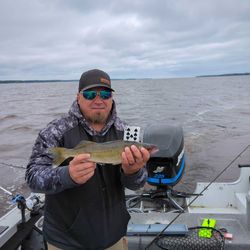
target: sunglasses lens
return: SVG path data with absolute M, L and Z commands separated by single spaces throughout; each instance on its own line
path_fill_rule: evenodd
M 83 91 L 82 93 L 84 98 L 88 100 L 92 100 L 97 96 L 97 92 L 96 91 L 92 91 L 88 90 L 89 91 Z
M 99 93 L 100 98 L 105 100 L 111 98 L 112 94 L 112 92 L 108 90 L 95 91 L 93 90 L 87 90 L 82 92 L 84 98 L 88 100 L 92 100 L 96 98 L 97 94 Z
M 100 97 L 103 99 L 107 99 L 111 98 L 112 94 L 112 92 L 108 90 L 101 90 L 100 93 Z

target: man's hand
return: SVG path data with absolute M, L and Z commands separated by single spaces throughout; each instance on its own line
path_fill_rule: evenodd
M 150 152 L 146 149 L 142 147 L 143 148 L 138 148 L 134 145 L 130 146 L 132 147 L 126 147 L 123 153 L 122 154 L 122 168 L 125 174 L 129 175 L 135 173 L 145 166 L 146 162 L 149 160 L 150 156 Z
M 70 160 L 69 167 L 69 173 L 72 180 L 78 184 L 83 184 L 89 180 L 94 174 L 94 172 L 96 168 L 96 163 L 88 161 L 90 157 L 90 155 L 88 154 L 82 154 L 75 156 L 71 162 Z

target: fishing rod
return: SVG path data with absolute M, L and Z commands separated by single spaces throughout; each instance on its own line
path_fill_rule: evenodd
M 26 226 L 26 215 L 25 213 L 26 209 L 33 215 L 37 215 L 41 213 L 39 211 L 41 207 L 42 209 L 43 204 L 44 204 L 38 195 L 32 194 L 26 199 L 23 195 L 19 194 L 14 195 L 13 193 L 6 189 L 1 186 L 0 185 L 0 189 L 10 196 L 11 197 L 11 201 L 12 203 L 17 205 L 17 207 L 21 212 L 21 221 L 18 225 L 17 223 L 17 229 L 25 230 Z M 40 233 L 41 233 L 39 229 L 35 227 L 32 228 L 34 229 Z
M 156 235 L 153 239 L 145 248 L 145 250 L 149 249 L 149 248 L 154 242 L 160 238 L 160 237 L 168 227 L 174 223 L 184 212 L 189 206 L 193 204 L 195 200 L 205 192 L 223 173 L 229 169 L 236 160 L 250 147 L 250 144 L 248 144 L 231 162 L 208 184 L 208 185 L 204 187 L 202 191 L 189 202 L 180 213 L 176 214 L 178 215 L 172 219 L 173 220 L 169 222 L 163 230 Z M 240 165 L 241 167 L 246 166 L 250 166 L 248 165 Z
M 21 194 L 14 195 L 13 193 L 1 186 L 0 185 L 0 190 L 4 191 L 8 195 L 10 196 L 13 204 L 16 204 L 21 213 L 21 220 L 15 217 L 9 217 L 13 223 L 10 225 L 4 226 L 4 237 L 8 240 L 3 243 L 4 245 L 0 244 L 2 249 L 25 249 L 30 243 L 29 236 L 33 229 L 34 230 L 42 235 L 42 232 L 39 225 L 36 225 L 39 221 L 42 215 L 41 209 L 44 205 L 44 201 L 43 197 L 38 194 L 32 194 L 26 199 Z M 44 239 L 44 247 L 43 249 L 47 250 L 47 245 Z M 26 208 L 30 212 L 26 214 Z
M 1 191 L 2 190 L 9 195 L 13 197 L 14 197 L 13 193 L 12 193 L 6 189 L 1 186 L 0 187 Z

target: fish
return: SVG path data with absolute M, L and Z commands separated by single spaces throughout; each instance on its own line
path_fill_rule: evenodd
M 121 156 L 123 151 L 124 151 L 125 147 L 129 147 L 133 145 L 137 146 L 139 148 L 143 147 L 147 149 L 152 154 L 158 151 L 157 146 L 152 144 L 135 142 L 129 141 L 118 140 L 101 143 L 97 143 L 92 141 L 82 140 L 77 146 L 71 149 L 66 148 L 62 147 L 53 147 L 49 148 L 49 152 L 53 155 L 53 167 L 57 167 L 67 159 L 83 153 L 87 153 L 91 155 L 89 161 L 101 164 L 110 164 L 115 165 L 120 164 L 122 160 Z

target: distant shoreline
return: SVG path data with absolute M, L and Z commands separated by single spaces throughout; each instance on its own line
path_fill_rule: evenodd
M 239 76 L 246 75 L 250 75 L 250 73 L 231 73 L 227 74 L 223 74 L 211 75 L 205 75 L 195 76 L 198 77 L 216 77 L 231 76 Z
M 77 82 L 80 80 L 0 80 L 0 84 L 3 83 L 3 84 L 6 83 L 39 83 L 56 82 Z M 123 79 L 117 78 L 113 79 L 110 80 L 114 81 L 121 80 L 139 80 L 152 79 L 154 78 L 125 78 Z
M 0 84 L 3 83 L 41 83 L 45 82 L 43 83 L 50 82 L 74 82 L 79 80 L 0 80 Z
M 0 84 L 11 83 L 39 83 L 56 82 L 77 82 L 80 80 L 0 80 Z M 250 75 L 250 73 L 231 73 L 229 74 L 205 75 L 193 76 L 196 77 L 216 77 L 231 76 L 235 76 Z M 150 79 L 154 79 L 154 78 L 125 78 L 123 79 L 117 78 L 111 80 L 141 80 Z M 159 78 L 162 79 L 164 78 Z

